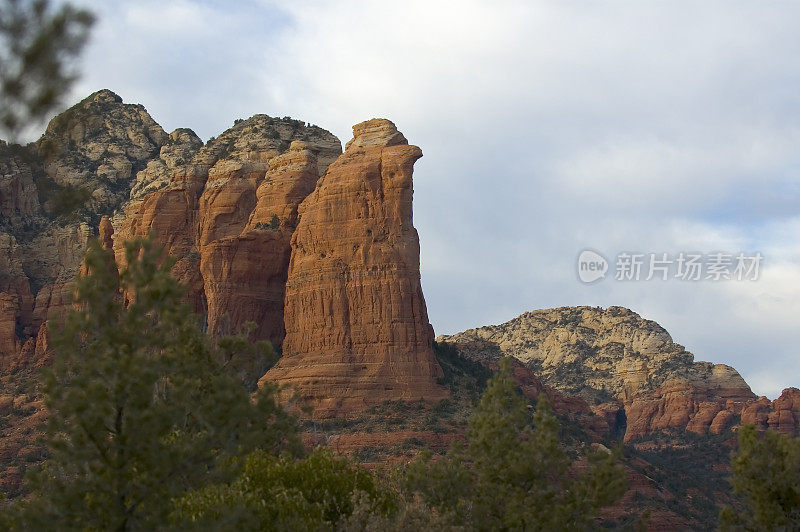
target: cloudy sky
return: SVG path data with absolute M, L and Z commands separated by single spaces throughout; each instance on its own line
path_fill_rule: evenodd
M 204 140 L 254 113 L 293 117 L 322 126 L 347 142 L 353 124 L 372 117 L 389 117 L 425 155 L 415 167 L 415 223 L 421 238 L 423 287 L 437 334 L 506 321 L 527 310 L 569 305 L 626 306 L 661 324 L 700 360 L 729 363 L 739 370 L 757 393 L 775 397 L 783 387 L 800 384 L 800 31 L 800 4 L 785 2 L 490 2 L 452 1 L 358 2 L 150 0 L 72 0 L 90 7 L 99 17 L 72 102 L 99 88 L 110 88 L 130 103 L 142 103 L 166 130 L 191 126 Z M 616 281 L 614 275 L 616 255 L 626 252 L 677 254 L 681 252 L 761 253 L 764 257 L 758 281 Z M 609 257 L 611 272 L 597 283 L 585 284 L 578 280 L 576 258 L 587 247 Z

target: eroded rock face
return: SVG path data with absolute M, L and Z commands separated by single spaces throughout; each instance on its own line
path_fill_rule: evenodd
M 320 417 L 344 414 L 387 400 L 441 399 L 447 394 L 435 381 L 442 373 L 431 348 L 433 337 L 420 284 L 418 235 L 412 224 L 412 165 L 422 154 L 418 147 L 409 145 L 390 121 L 375 119 L 353 126 L 354 138 L 298 209 L 300 220 L 290 242 L 292 250 L 286 289 L 284 357 L 264 378 L 283 384 L 291 384 L 315 407 L 315 415 Z
M 283 285 L 288 267 L 289 239 L 295 223 L 297 205 L 314 186 L 316 179 L 341 152 L 341 143 L 330 132 L 297 120 L 259 115 L 236 121 L 233 127 L 205 144 L 190 129 L 180 128 L 167 135 L 141 105 L 128 104 L 108 89 L 96 92 L 52 120 L 41 139 L 27 147 L 0 145 L 0 251 L 0 293 L 4 300 L 0 338 L 0 358 L 8 359 L 13 351 L 29 359 L 35 345 L 47 343 L 38 330 L 50 319 L 59 319 L 70 306 L 87 241 L 94 236 L 103 216 L 109 216 L 117 236 L 114 241 L 115 258 L 122 267 L 125 262 L 124 241 L 150 234 L 176 259 L 173 275 L 188 286 L 191 305 L 197 313 L 211 312 L 212 332 L 236 332 L 249 319 L 259 323 L 254 337 L 280 342 L 283 336 Z M 314 161 L 313 181 L 278 191 L 263 205 L 286 223 L 277 231 L 263 229 L 272 219 L 261 220 L 255 211 L 258 188 L 273 160 L 275 168 L 292 166 L 276 159 L 287 152 L 294 141 L 302 141 Z M 242 311 L 237 301 L 246 302 Z M 209 306 L 206 291 L 213 300 Z M 249 302 L 243 296 L 253 293 Z
M 493 360 L 505 355 L 514 356 L 540 375 L 545 383 L 562 392 L 582 396 L 609 420 L 623 410 L 627 425 L 624 440 L 629 441 L 662 429 L 681 428 L 699 434 L 719 434 L 736 425 L 739 415 L 751 408 L 756 397 L 736 370 L 726 365 L 694 361 L 694 356 L 672 340 L 663 327 L 624 308 L 566 307 L 529 312 L 502 325 L 474 329 L 440 339 L 457 345 L 462 352 L 476 359 Z M 753 414 L 765 423 L 771 414 L 776 421 L 781 418 L 776 406 L 766 405 L 763 413 Z M 789 417 L 783 413 L 783 427 L 789 427 Z
M 107 89 L 95 93 L 53 119 L 40 140 L 27 147 L 0 145 L 0 244 L 7 260 L 0 267 L 0 292 L 15 300 L 14 330 L 18 356 L 14 363 L 30 359 L 37 345 L 47 345 L 46 330 L 41 330 L 48 319 L 59 319 L 71 305 L 74 283 L 89 239 L 93 237 L 103 214 L 108 214 L 127 200 L 136 172 L 144 167 L 171 140 L 140 105 L 124 104 L 119 96 Z M 8 309 L 4 314 L 8 320 L 11 313 Z
M 788 388 L 783 390 L 781 396 L 773 401 L 769 401 L 766 397 L 761 397 L 756 401 L 745 406 L 741 412 L 741 424 L 752 423 L 761 431 L 771 429 L 781 433 L 797 436 L 799 431 L 800 401 L 800 391 L 796 388 Z
M 528 365 L 548 382 L 558 383 L 557 387 L 571 394 L 581 395 L 591 400 L 632 394 L 645 387 L 659 386 L 669 378 L 689 375 L 693 367 L 693 355 L 674 342 L 666 331 L 656 323 L 642 318 L 632 311 L 619 307 L 604 309 L 589 307 L 563 307 L 528 312 L 504 324 L 473 329 L 451 336 L 441 337 L 446 341 L 469 345 L 472 356 L 494 358 L 506 354 L 511 354 Z
M 0 293 L 0 369 L 5 369 L 10 363 L 16 355 L 19 347 L 17 336 L 15 333 L 16 321 L 19 311 L 17 299 L 6 293 Z
M 22 335 L 20 330 L 31 323 L 33 311 L 33 299 L 28 280 L 23 269 L 23 254 L 14 237 L 5 233 L 0 233 L 0 369 L 7 367 L 18 349 L 21 342 Z
M 293 141 L 289 151 L 271 160 L 265 175 L 256 190 L 252 180 L 245 175 L 228 178 L 238 182 L 226 186 L 228 213 L 221 223 L 215 223 L 207 229 L 207 233 L 225 231 L 216 239 L 201 239 L 202 256 L 201 267 L 208 304 L 208 324 L 211 334 L 237 332 L 231 328 L 235 324 L 256 323 L 255 337 L 271 341 L 273 345 L 281 347 L 284 335 L 283 315 L 285 287 L 290 255 L 290 240 L 297 222 L 299 204 L 314 188 L 318 178 L 317 158 L 310 145 L 302 141 Z M 242 209 L 238 205 L 256 203 L 252 209 Z M 248 219 L 242 215 L 249 211 Z
M 4 318 L 9 324 L 3 331 L 13 335 L 0 342 L 7 347 L 16 346 L 17 355 L 25 343 L 36 338 L 40 327 L 47 319 L 59 319 L 70 306 L 75 285 L 74 281 L 90 234 L 89 227 L 82 223 L 63 226 L 52 226 L 31 241 L 19 244 L 13 236 L 0 232 L 0 292 L 9 302 L 5 305 Z M 16 362 L 11 352 L 0 348 L 4 353 L 0 358 L 6 358 L 6 366 Z
M 211 334 L 238 333 L 249 320 L 257 324 L 252 338 L 269 340 L 279 348 L 283 338 L 283 297 L 289 254 L 289 240 L 295 224 L 297 206 L 313 188 L 319 175 L 342 150 L 337 138 L 323 129 L 294 120 L 271 118 L 265 115 L 256 115 L 240 122 L 195 152 L 188 163 L 175 165 L 188 157 L 188 151 L 176 159 L 162 148 L 158 161 L 149 163 L 148 170 L 166 168 L 170 173 L 169 183 L 157 187 L 164 177 L 149 178 L 140 174 L 141 182 L 156 189 L 136 197 L 134 189 L 122 215 L 115 216 L 115 253 L 118 263 L 124 264 L 123 241 L 150 234 L 177 260 L 172 274 L 189 287 L 189 301 L 196 312 L 206 315 Z M 269 228 L 272 214 L 279 217 L 278 229 Z M 182 131 L 176 138 L 184 138 L 184 149 L 192 136 Z
M 691 377 L 670 379 L 661 386 L 653 390 L 645 390 L 623 399 L 627 420 L 627 428 L 625 440 L 629 441 L 659 430 L 673 427 L 682 428 L 697 434 L 720 434 L 728 430 L 735 424 L 736 416 L 746 405 L 756 398 L 744 381 L 734 369 L 725 365 L 715 365 L 708 363 L 697 363 L 697 373 Z
M 179 128 L 172 132 L 161 147 L 157 157 L 148 161 L 146 167 L 137 173 L 129 195 L 131 201 L 140 200 L 148 193 L 166 187 L 171 179 L 173 171 L 177 168 L 184 166 L 190 162 L 203 145 L 202 141 L 191 129 Z
M 0 216 L 4 226 L 32 218 L 38 215 L 40 211 L 40 207 L 37 188 L 34 182 L 33 170 L 28 162 L 21 156 L 27 151 L 20 147 L 15 148 L 6 146 L 4 142 L 0 141 L 0 151 L 3 155 L 0 159 Z
M 198 230 L 198 208 L 200 195 L 208 175 L 208 168 L 201 165 L 192 165 L 173 169 L 171 181 L 168 186 L 145 195 L 141 201 L 131 202 L 126 208 L 124 217 L 115 217 L 115 228 L 114 250 L 116 259 L 121 268 L 126 265 L 124 242 L 137 238 L 150 236 L 176 260 L 172 270 L 174 277 L 187 286 L 189 300 L 194 312 L 205 312 L 202 278 L 199 269 L 200 256 L 196 246 Z

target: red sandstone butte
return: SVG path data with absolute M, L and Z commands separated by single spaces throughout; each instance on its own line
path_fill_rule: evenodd
M 420 283 L 418 234 L 412 224 L 413 164 L 422 154 L 418 147 L 411 146 L 390 120 L 374 119 L 353 126 L 354 137 L 341 155 L 328 169 L 313 192 L 299 205 L 299 222 L 292 237 L 284 316 L 286 332 L 281 360 L 262 379 L 292 386 L 314 409 L 314 417 L 342 416 L 388 400 L 441 400 L 448 392 L 436 382 L 443 373 L 432 351 L 433 336 Z

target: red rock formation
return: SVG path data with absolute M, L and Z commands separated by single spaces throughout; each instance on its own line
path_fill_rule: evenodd
M 741 424 L 753 424 L 761 431 L 771 429 L 784 434 L 798 435 L 798 426 L 800 419 L 800 390 L 792 387 L 783 390 L 781 396 L 774 401 L 762 396 L 756 401 L 748 404 L 741 410 Z
M 772 402 L 772 410 L 767 420 L 769 428 L 778 432 L 795 436 L 798 434 L 798 423 L 800 416 L 800 390 L 792 387 L 783 390 L 781 396 Z
M 455 344 L 462 353 L 473 359 L 489 361 L 510 355 L 536 369 L 536 374 L 545 383 L 567 395 L 579 394 L 593 404 L 602 401 L 605 410 L 597 412 L 613 426 L 623 406 L 627 424 L 625 438 L 626 443 L 663 429 L 678 428 L 698 434 L 721 434 L 735 426 L 740 412 L 744 423 L 750 418 L 763 427 L 779 427 L 787 433 L 794 431 L 798 421 L 793 399 L 786 398 L 773 404 L 766 400 L 755 404 L 756 397 L 736 370 L 724 364 L 694 361 L 694 356 L 672 340 L 668 332 L 657 324 L 621 307 L 565 307 L 528 312 L 501 325 L 478 328 L 438 339 Z
M 48 324 L 46 321 L 39 328 L 36 336 L 28 339 L 22 347 L 11 368 L 14 369 L 29 366 L 38 367 L 42 367 L 50 364 L 54 353 L 51 347 L 51 341 Z
M 285 288 L 290 255 L 290 240 L 296 224 L 298 205 L 314 188 L 318 178 L 317 159 L 310 146 L 302 141 L 293 141 L 288 152 L 273 159 L 268 170 L 253 194 L 256 207 L 248 209 L 236 207 L 251 202 L 250 196 L 254 189 L 251 180 L 245 177 L 229 177 L 226 196 L 230 214 L 224 219 L 226 236 L 220 237 L 221 230 L 215 225 L 201 223 L 203 235 L 214 232 L 220 238 L 203 243 L 207 237 L 201 236 L 201 267 L 208 304 L 208 330 L 213 334 L 237 332 L 231 328 L 252 321 L 257 327 L 252 333 L 254 338 L 269 340 L 275 346 L 282 345 L 284 333 L 283 315 Z
M 98 230 L 99 238 L 102 248 L 108 250 L 113 250 L 113 236 L 114 230 L 111 222 L 108 216 L 103 216 L 99 225 Z
M 11 295 L 6 293 L 0 293 L 0 369 L 3 369 L 9 365 L 11 360 L 15 357 L 18 350 L 18 341 L 15 333 L 16 321 L 19 311 L 17 299 Z
M 0 233 L 0 370 L 9 366 L 21 346 L 21 333 L 23 329 L 30 335 L 30 325 L 33 315 L 33 297 L 30 290 L 29 282 L 23 270 L 20 250 L 14 237 L 4 233 Z
M 235 328 L 245 322 L 238 320 L 227 311 L 240 308 L 240 302 L 234 298 L 243 294 L 228 293 L 229 287 L 224 279 L 231 270 L 236 270 L 247 265 L 237 264 L 244 257 L 237 257 L 236 246 L 231 249 L 230 242 L 239 236 L 246 225 L 256 203 L 256 188 L 263 179 L 268 167 L 267 163 L 224 160 L 217 163 L 209 172 L 209 177 L 199 203 L 199 236 L 198 249 L 200 256 L 200 271 L 203 281 L 203 288 L 207 303 L 207 323 L 212 334 L 229 334 L 238 332 Z M 257 264 L 259 257 L 252 257 Z
M 69 278 L 53 282 L 42 287 L 37 294 L 34 312 L 34 324 L 37 328 L 50 319 L 57 318 L 64 315 L 69 308 L 71 308 L 73 295 L 75 290 L 75 284 L 73 279 Z
M 616 433 L 619 428 L 620 430 L 620 423 L 624 418 L 624 409 L 622 405 L 616 402 L 608 402 L 597 405 L 590 406 L 592 412 L 598 417 L 603 419 L 608 429 L 609 433 Z
M 418 147 L 410 145 L 389 120 L 374 119 L 354 126 L 354 138 L 347 144 L 345 153 L 331 165 L 314 190 L 299 207 L 300 220 L 291 241 L 292 252 L 286 289 L 284 357 L 263 378 L 294 386 L 315 408 L 315 415 L 322 417 L 343 414 L 388 400 L 442 399 L 447 392 L 435 382 L 442 373 L 432 351 L 433 330 L 429 323 L 420 283 L 418 235 L 412 224 L 412 165 L 422 154 Z
M 269 225 L 274 215 L 280 220 L 280 227 L 293 230 L 297 222 L 299 204 L 314 190 L 318 177 L 317 157 L 314 152 L 315 148 L 304 141 L 292 141 L 289 151 L 270 161 L 270 168 L 256 193 L 257 201 L 255 208 L 247 224 L 247 229 L 253 229 L 260 225 Z
M 721 364 L 710 365 L 711 373 L 704 379 L 677 378 L 669 380 L 657 389 L 644 391 L 624 399 L 625 409 L 627 419 L 626 442 L 659 430 L 672 427 L 685 429 L 698 434 L 718 434 L 731 426 L 736 413 L 740 411 L 755 398 L 751 390 L 732 368 Z
M 201 165 L 189 165 L 174 170 L 169 186 L 146 195 L 142 201 L 130 205 L 125 218 L 116 230 L 118 237 L 113 240 L 116 261 L 122 267 L 126 264 L 124 242 L 136 238 L 151 235 L 155 242 L 164 248 L 176 261 L 172 271 L 173 275 L 187 286 L 189 300 L 195 312 L 205 312 L 205 304 L 202 278 L 199 267 L 200 257 L 196 247 L 198 227 L 197 223 L 199 199 L 208 175 L 208 167 Z
M 209 176 L 199 202 L 199 247 L 202 251 L 210 243 L 227 237 L 238 236 L 244 228 L 256 203 L 256 187 L 263 180 L 268 167 L 268 163 L 224 160 L 214 165 L 209 172 Z
M 7 158 L 0 158 L 0 215 L 7 220 L 12 220 L 16 218 L 33 218 L 40 212 L 40 206 L 36 186 L 34 182 L 32 169 L 20 156 L 8 154 Z M 8 148 L 5 142 L 0 141 L 0 152 L 11 152 L 12 148 Z M 23 150 L 17 146 L 19 153 Z
M 118 263 L 124 264 L 123 241 L 149 234 L 177 261 L 172 271 L 175 277 L 188 286 L 190 302 L 195 312 L 206 314 L 210 333 L 215 334 L 238 333 L 246 321 L 256 322 L 253 339 L 268 339 L 278 346 L 283 338 L 283 296 L 289 253 L 289 241 L 298 204 L 313 188 L 318 175 L 342 149 L 338 139 L 322 129 L 289 119 L 273 119 L 264 115 L 256 115 L 245 121 L 241 121 L 199 150 L 190 164 L 174 166 L 174 153 L 163 163 L 153 162 L 152 175 L 140 173 L 143 192 L 163 181 L 164 172 L 172 172 L 170 183 L 133 199 L 127 206 L 124 215 L 115 218 L 117 234 L 115 253 Z M 279 231 L 267 231 L 273 213 L 283 222 Z M 299 158 L 313 160 L 313 180 L 303 165 Z M 298 143 L 293 150 L 285 151 L 298 137 L 307 138 L 307 143 Z M 258 209 L 268 209 L 270 217 L 262 220 Z M 264 184 L 263 200 L 258 188 Z M 319 153 L 321 163 L 317 164 L 315 153 Z M 272 177 L 264 180 L 268 168 Z M 166 159 L 162 148 L 161 159 Z

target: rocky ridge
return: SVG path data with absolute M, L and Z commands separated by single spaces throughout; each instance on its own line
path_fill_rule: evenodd
M 89 238 L 93 236 L 103 214 L 108 214 L 128 200 L 134 177 L 171 139 L 140 105 L 124 104 L 118 95 L 101 89 L 52 120 L 41 138 L 28 146 L 1 146 L 0 151 L 0 255 L 6 258 L 0 269 L 0 299 L 3 303 L 0 315 L 0 369 L 43 355 L 47 343 L 45 322 L 49 319 L 58 319 L 69 306 L 75 279 Z
M 148 162 L 158 156 L 163 146 L 170 144 L 174 141 L 153 119 L 142 105 L 124 104 L 119 96 L 108 90 L 102 90 L 93 94 L 52 120 L 41 138 L 36 143 L 38 153 L 42 158 L 45 172 L 57 185 L 75 191 L 77 198 L 84 201 L 92 213 L 106 213 L 114 210 L 123 202 L 128 200 L 136 174 L 147 167 Z
M 762 428 L 770 427 L 786 433 L 797 433 L 796 409 L 792 409 L 799 396 L 794 389 L 785 390 L 783 396 L 772 403 L 766 398 L 758 399 L 735 369 L 727 365 L 694 361 L 694 356 L 674 341 L 661 326 L 625 308 L 564 307 L 528 312 L 504 324 L 473 329 L 437 339 L 457 346 L 465 355 L 478 360 L 493 361 L 505 355 L 511 355 L 526 365 L 548 385 L 563 393 L 582 397 L 597 411 L 609 416 L 624 413 L 626 424 L 625 440 L 630 441 L 658 430 L 677 427 L 699 434 L 720 434 L 743 422 L 757 421 Z
M 284 233 L 276 280 L 261 301 L 261 308 L 238 315 L 214 292 L 218 287 L 231 288 L 215 259 L 216 241 L 236 236 L 249 223 L 258 188 L 272 159 L 289 152 L 292 141 L 305 142 L 309 158 L 314 158 L 314 181 L 341 152 L 339 139 L 322 129 L 297 120 L 256 115 L 246 120 L 237 120 L 233 127 L 204 144 L 191 129 L 180 128 L 167 135 L 140 104 L 125 104 L 120 97 L 107 89 L 96 92 L 52 120 L 41 139 L 25 147 L 0 144 L 0 369 L 8 368 L 17 362 L 43 356 L 47 319 L 58 319 L 70 304 L 75 279 L 89 238 L 95 237 L 102 216 L 110 215 L 115 232 L 115 253 L 119 262 L 124 263 L 123 240 L 153 232 L 157 239 L 178 260 L 173 272 L 188 285 L 195 311 L 209 313 L 206 290 L 212 295 L 212 331 L 238 331 L 246 320 L 278 325 L 257 328 L 256 336 L 281 344 L 283 289 L 274 289 L 285 281 L 289 236 Z M 272 205 L 289 220 L 301 198 L 293 198 L 295 206 Z M 272 221 L 255 219 L 247 231 L 260 231 Z M 230 201 L 243 203 L 243 210 L 227 212 Z M 303 195 L 313 189 L 313 182 L 300 188 Z M 247 282 L 260 286 L 264 276 Z M 201 252 L 208 254 L 201 271 Z

